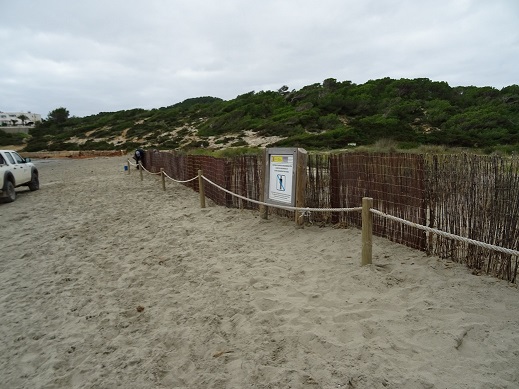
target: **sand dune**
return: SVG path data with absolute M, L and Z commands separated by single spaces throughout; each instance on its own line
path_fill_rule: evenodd
M 164 193 L 157 178 L 148 175 L 142 183 L 135 171 L 129 176 L 123 173 L 124 157 L 35 161 L 41 172 L 41 191 L 19 191 L 16 203 L 0 204 L 1 238 L 0 283 L 0 388 L 483 388 L 519 388 L 519 292 L 516 286 L 489 277 L 472 275 L 466 268 L 381 239 L 374 238 L 374 265 L 360 267 L 360 230 L 311 227 L 296 229 L 291 221 L 278 218 L 262 221 L 257 213 L 213 206 L 201 210 L 196 192 L 170 181 Z

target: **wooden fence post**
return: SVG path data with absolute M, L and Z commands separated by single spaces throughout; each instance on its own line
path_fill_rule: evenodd
M 160 168 L 161 177 L 162 185 L 162 190 L 165 191 L 166 191 L 165 179 L 165 175 L 164 170 L 163 168 Z
M 128 175 L 132 174 L 131 173 L 131 167 L 130 160 L 127 160 L 127 165 Z
M 203 175 L 202 170 L 198 170 L 199 191 L 200 199 L 200 206 L 201 208 L 205 208 L 205 198 L 204 185 L 202 175 Z
M 363 266 L 372 263 L 372 214 L 370 211 L 373 205 L 373 198 L 364 197 L 362 200 L 362 260 L 361 265 Z
M 305 149 L 298 148 L 297 151 L 296 181 L 295 206 L 298 207 L 305 207 L 305 198 L 307 175 L 307 171 L 308 155 Z M 302 213 L 295 211 L 295 221 L 297 227 L 304 227 L 304 218 L 302 217 Z
M 330 177 L 329 181 L 330 203 L 330 208 L 341 208 L 340 184 L 341 184 L 339 169 L 340 157 L 337 155 L 329 155 L 329 171 Z M 331 223 L 334 225 L 340 222 L 340 221 L 343 216 L 340 212 L 331 212 Z
M 140 173 L 140 178 L 142 182 L 143 180 L 143 167 L 141 162 L 139 160 L 138 165 Z
M 265 202 L 265 192 L 267 189 L 268 184 L 266 181 L 268 162 L 267 164 L 268 154 L 266 147 L 263 152 L 263 161 L 262 174 L 260 183 L 259 200 L 261 202 Z M 268 206 L 261 204 L 260 203 L 259 208 L 260 218 L 266 220 L 268 219 Z

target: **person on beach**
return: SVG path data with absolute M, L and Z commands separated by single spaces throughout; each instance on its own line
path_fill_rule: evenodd
M 137 164 L 137 169 L 139 169 L 139 162 L 142 163 L 143 163 L 144 157 L 144 150 L 143 150 L 140 148 L 138 148 L 135 152 L 133 158 L 136 162 Z

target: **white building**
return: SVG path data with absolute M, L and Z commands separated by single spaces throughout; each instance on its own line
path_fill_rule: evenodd
M 0 111 L 0 128 L 6 126 L 10 127 L 23 125 L 24 126 L 30 126 L 30 127 L 34 126 L 36 122 L 41 122 L 41 115 L 29 112 L 4 112 Z M 22 121 L 19 117 L 23 115 L 28 118 Z

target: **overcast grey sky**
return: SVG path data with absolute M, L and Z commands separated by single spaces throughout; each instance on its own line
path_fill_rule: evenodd
M 55 108 L 66 107 L 72 115 L 80 116 L 136 108 L 158 108 L 171 105 L 192 97 L 211 96 L 229 99 L 250 91 L 275 90 L 286 84 L 293 90 L 330 78 L 359 84 L 378 78 L 429 78 L 435 81 L 446 81 L 452 86 L 465 85 L 502 87 L 519 83 L 519 0 L 179 0 L 0 0 L 0 111 L 30 111 L 45 116 Z

